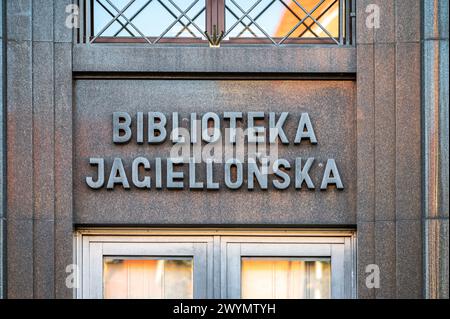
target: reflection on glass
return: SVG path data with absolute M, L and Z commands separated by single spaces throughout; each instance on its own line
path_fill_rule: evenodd
M 205 0 L 177 0 L 173 1 L 163 0 L 154 1 L 144 0 L 135 0 L 129 7 L 130 0 L 95 0 L 93 8 L 94 18 L 94 35 L 98 35 L 102 30 L 101 37 L 131 37 L 142 38 L 143 36 L 150 37 L 202 37 L 202 33 L 205 29 L 206 13 Z M 123 14 L 114 20 L 114 17 L 124 9 Z M 180 13 L 185 12 L 188 19 Z
M 238 22 L 238 23 L 232 30 L 227 38 L 256 38 L 269 36 L 275 38 L 281 38 L 285 37 L 292 38 L 324 38 L 333 37 L 337 38 L 339 35 L 339 4 L 341 0 L 326 0 L 321 4 L 321 0 L 260 0 L 226 0 L 226 5 L 225 9 L 226 15 L 226 29 L 229 30 Z M 242 11 L 246 12 L 251 9 L 247 17 L 239 21 L 244 14 Z M 298 26 L 296 25 L 304 19 Z M 252 9 L 255 4 L 257 5 Z
M 104 298 L 109 299 L 193 299 L 193 263 L 192 259 L 127 259 L 121 258 L 109 257 L 104 259 L 104 267 L 103 271 L 104 275 L 103 284 Z
M 327 299 L 331 298 L 331 265 L 329 259 L 313 260 L 308 260 L 297 258 L 277 259 L 279 258 L 243 258 L 241 264 L 241 296 L 245 299 Z

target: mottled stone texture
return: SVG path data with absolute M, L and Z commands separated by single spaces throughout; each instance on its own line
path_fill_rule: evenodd
M 362 0 L 356 2 L 357 8 L 357 112 L 358 143 L 357 160 L 358 188 L 357 211 L 358 247 L 358 297 L 363 298 L 423 298 L 421 191 L 421 51 L 421 4 L 419 0 L 392 1 L 388 0 Z M 380 289 L 368 289 L 365 284 L 365 267 L 370 263 L 378 264 L 381 272 Z M 380 10 L 380 28 L 368 28 L 366 24 L 367 6 L 376 4 Z
M 252 73 L 270 72 L 285 73 L 356 73 L 355 52 L 354 47 L 338 47 L 334 46 L 274 47 L 270 46 L 254 47 L 223 47 L 212 50 L 208 47 L 141 47 L 119 46 L 112 47 L 76 45 L 74 49 L 74 62 L 73 67 L 75 72 L 143 72 L 204 72 L 237 73 L 241 72 Z
M 5 248 L 4 239 L 4 229 L 5 225 L 4 202 L 5 198 L 4 193 L 4 167 L 5 163 L 4 152 L 4 124 L 4 88 L 4 57 L 3 53 L 4 45 L 3 24 L 4 18 L 4 11 L 3 9 L 4 1 L 0 1 L 0 206 L 0 274 L 0 300 L 4 295 L 4 246 Z
M 74 219 L 77 224 L 119 224 L 127 223 L 139 225 L 164 224 L 233 225 L 351 225 L 355 224 L 356 173 L 354 167 L 356 148 L 355 115 L 355 81 L 258 80 L 174 80 L 78 80 L 75 87 L 74 122 Z M 305 189 L 295 191 L 293 182 L 288 189 L 281 191 L 273 188 L 271 175 L 268 190 L 260 190 L 258 186 L 252 191 L 247 190 L 247 181 L 240 190 L 226 189 L 224 181 L 223 164 L 215 165 L 215 179 L 220 185 L 220 190 L 188 190 L 188 167 L 178 168 L 184 172 L 184 190 L 141 190 L 134 188 L 129 191 L 117 186 L 114 190 L 91 190 L 85 182 L 85 177 L 97 174 L 89 164 L 89 157 L 104 157 L 108 171 L 115 157 L 123 158 L 127 174 L 131 178 L 131 163 L 135 157 L 144 156 L 152 161 L 156 157 L 169 158 L 172 144 L 168 137 L 165 143 L 159 145 L 137 144 L 135 139 L 124 146 L 112 143 L 112 113 L 116 111 L 126 111 L 135 119 L 136 112 L 160 111 L 165 113 L 170 122 L 172 112 L 179 112 L 182 125 L 188 129 L 190 112 L 196 112 L 198 116 L 211 111 L 221 115 L 224 110 L 244 113 L 245 118 L 248 111 L 261 111 L 266 113 L 266 126 L 269 112 L 290 112 L 283 128 L 291 144 L 278 146 L 278 156 L 288 160 L 294 166 L 295 157 L 315 157 L 315 163 L 310 172 L 311 177 L 317 188 L 313 191 Z M 319 189 L 327 158 L 335 159 L 345 186 L 344 190 L 330 189 L 324 192 Z M 300 146 L 293 143 L 300 115 L 306 111 L 311 118 L 318 141 L 316 146 L 304 141 Z M 198 166 L 197 179 L 206 182 L 204 165 Z M 245 119 L 238 124 L 246 129 L 248 123 Z M 228 127 L 227 121 L 222 120 L 222 127 Z M 243 180 L 247 180 L 245 168 Z M 171 123 L 166 126 L 170 131 Z M 294 175 L 292 167 L 290 176 Z
M 423 93 L 423 108 L 424 152 L 423 156 L 424 168 L 424 210 L 423 214 L 425 239 L 424 244 L 425 272 L 425 290 L 427 298 L 449 298 L 449 236 L 448 229 L 449 207 L 449 38 L 449 14 L 448 1 L 426 0 L 424 4 L 424 11 L 423 22 L 424 28 L 422 45 L 423 55 L 423 75 L 422 79 Z
M 216 51 L 208 48 L 162 48 L 123 46 L 112 49 L 107 46 L 91 47 L 74 46 L 74 68 L 72 68 L 72 31 L 64 26 L 65 15 L 64 8 L 71 0 L 6 0 L 7 103 L 6 107 L 7 133 L 7 243 L 7 297 L 14 298 L 72 297 L 72 291 L 65 287 L 65 267 L 72 262 L 73 211 L 73 185 L 80 181 L 72 181 L 72 93 L 72 70 L 87 76 L 98 71 L 113 72 L 150 73 L 205 72 L 245 74 L 270 73 L 296 75 L 316 73 L 332 74 L 335 81 L 341 73 L 356 73 L 356 109 L 352 123 L 347 124 L 356 131 L 355 168 L 355 193 L 346 215 L 327 211 L 324 216 L 344 217 L 340 220 L 324 220 L 317 217 L 314 224 L 325 226 L 355 223 L 358 237 L 358 298 L 412 298 L 448 296 L 448 169 L 448 83 L 448 22 L 447 1 L 392 0 L 357 0 L 357 41 L 356 48 L 337 48 L 333 47 L 292 49 L 278 48 L 222 48 Z M 368 289 L 365 285 L 365 269 L 368 264 L 377 264 L 382 272 L 380 289 Z M 373 3 L 380 7 L 381 18 L 380 29 L 367 29 L 366 24 L 366 6 Z M 435 159 L 434 164 L 422 167 L 422 124 L 426 128 L 426 159 Z M 245 216 L 235 213 L 221 216 L 220 222 L 245 222 Z M 219 204 L 208 197 L 199 208 L 212 210 Z M 259 223 L 253 217 L 250 223 L 272 225 L 275 219 L 267 219 L 261 214 Z M 198 216 L 194 221 L 180 216 L 179 225 L 196 223 L 207 216 Z M 102 211 L 90 221 L 97 223 L 108 221 Z M 424 92 L 425 113 L 422 113 L 421 88 L 432 88 Z M 76 215 L 82 223 L 84 204 L 77 203 L 81 210 Z M 130 222 L 125 211 L 119 224 L 126 225 Z M 174 213 L 178 208 L 176 201 L 166 203 Z M 425 57 L 433 57 L 421 61 L 422 44 Z M 427 183 L 437 176 L 439 184 Z M 294 216 L 290 221 L 307 221 Z M 426 27 L 421 35 L 422 17 Z M 95 81 L 87 89 L 95 90 Z M 140 216 L 130 214 L 135 222 Z M 424 215 L 421 210 L 426 199 Z M 284 212 L 280 212 L 281 217 L 289 216 Z M 158 222 L 167 222 L 161 217 Z M 127 88 L 125 83 L 120 92 Z
M 6 4 L 7 48 L 7 105 L 6 109 L 7 131 L 7 160 L 8 164 L 7 179 L 7 217 L 7 282 L 6 297 L 11 298 L 40 298 L 71 297 L 71 290 L 67 289 L 64 281 L 66 265 L 72 263 L 71 241 L 72 233 L 71 201 L 66 199 L 71 196 L 70 184 L 71 150 L 70 124 L 66 122 L 71 115 L 71 44 L 72 30 L 66 28 L 63 22 L 65 18 L 65 7 L 71 0 L 7 0 Z M 61 168 L 64 164 L 64 174 L 58 174 Z M 64 152 L 59 148 L 64 144 Z

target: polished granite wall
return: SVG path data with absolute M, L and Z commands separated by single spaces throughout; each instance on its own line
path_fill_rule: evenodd
M 422 51 L 423 74 L 422 78 L 423 100 L 423 138 L 424 146 L 423 150 L 424 172 L 424 198 L 423 225 L 425 234 L 424 245 L 426 298 L 449 298 L 449 182 L 449 39 L 449 1 L 441 1 L 425 0 L 424 5 L 424 13 Z
M 4 83 L 4 63 L 3 59 L 4 39 L 3 32 L 4 12 L 3 8 L 4 4 L 4 1 L 0 1 L 0 206 L 0 274 L 0 298 L 3 298 L 4 292 L 4 230 L 5 224 L 4 205 L 5 201 L 4 190 L 4 167 L 5 163 L 4 154 L 4 104 L 4 89 L 3 91 Z
M 96 81 L 99 76 L 117 78 L 187 74 L 209 78 L 221 77 L 281 78 L 300 80 L 307 75 L 317 80 L 356 81 L 356 104 L 353 124 L 356 132 L 354 214 L 350 220 L 358 235 L 358 298 L 415 298 L 448 296 L 448 173 L 441 164 L 448 163 L 448 125 L 443 116 L 448 113 L 448 97 L 445 93 L 446 59 L 448 55 L 448 33 L 430 34 L 423 21 L 436 21 L 429 16 L 439 11 L 441 22 L 443 10 L 436 10 L 437 1 L 401 0 L 397 1 L 379 0 L 374 2 L 381 7 L 381 29 L 370 29 L 365 25 L 366 7 L 374 1 L 366 0 L 357 1 L 357 38 L 355 47 L 301 47 L 297 48 L 227 47 L 212 49 L 205 47 L 91 46 L 72 44 L 72 30 L 65 27 L 65 7 L 71 0 L 7 0 L 7 40 L 7 103 L 6 107 L 7 149 L 7 257 L 7 296 L 11 298 L 72 298 L 72 291 L 65 286 L 66 268 L 73 260 L 73 230 L 76 225 L 94 221 L 90 226 L 100 226 L 92 214 L 80 215 L 74 212 L 74 163 L 78 156 L 72 135 L 74 108 L 78 104 L 73 94 L 78 81 Z M 381 288 L 369 290 L 365 285 L 365 269 L 368 264 L 378 264 L 381 271 Z M 439 152 L 439 166 L 426 165 Z M 113 220 L 115 225 L 127 225 L 127 219 Z M 440 89 L 428 91 L 430 81 Z M 177 226 L 189 224 L 189 220 L 181 219 Z M 262 226 L 274 226 L 265 220 L 261 219 Z M 429 184 L 436 176 L 441 183 Z M 316 224 L 330 226 L 318 219 Z M 151 226 L 151 221 L 145 220 L 145 226 Z M 348 220 L 342 220 L 342 225 L 348 226 Z M 436 73 L 436 60 L 441 71 Z

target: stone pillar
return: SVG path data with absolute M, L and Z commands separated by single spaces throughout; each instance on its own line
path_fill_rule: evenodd
M 71 133 L 72 87 L 72 40 L 73 30 L 66 27 L 65 21 L 67 16 L 65 8 L 73 0 L 6 0 L 6 42 L 6 51 L 7 97 L 6 101 L 7 165 L 6 237 L 8 245 L 6 263 L 7 284 L 6 298 L 70 298 L 73 292 L 65 286 L 66 266 L 72 263 L 72 240 L 71 165 L 72 148 L 71 143 Z
M 357 95 L 358 159 L 357 163 L 358 179 L 357 219 L 358 235 L 358 298 L 423 298 L 422 280 L 423 276 L 422 258 L 423 252 L 421 240 L 422 236 L 421 159 L 421 25 L 421 0 L 357 0 Z M 366 266 L 374 263 L 380 268 L 380 288 L 370 289 L 365 284 Z M 375 24 L 373 18 L 380 21 Z
M 424 210 L 423 214 L 424 224 L 425 294 L 427 298 L 449 298 L 449 44 L 448 40 L 449 32 L 449 0 L 425 0 L 423 12 L 423 38 L 422 45 L 423 59 L 422 63 L 423 67 L 422 87 L 423 99 L 423 135 L 424 147 L 423 152 L 424 174 Z
M 4 4 L 3 0 L 0 3 L 0 300 L 4 297 L 4 249 L 5 246 L 4 241 L 4 227 L 5 223 L 4 216 L 4 204 L 5 200 L 4 191 L 4 187 L 5 183 L 4 178 L 4 167 L 5 163 L 4 150 L 4 107 L 4 62 L 4 56 L 3 52 L 4 48 L 4 39 L 3 30 L 4 12 L 3 8 Z

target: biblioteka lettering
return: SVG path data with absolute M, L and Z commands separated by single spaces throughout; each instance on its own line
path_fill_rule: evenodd
M 171 114 L 171 133 L 168 139 L 168 117 L 160 112 L 137 112 L 133 119 L 128 112 L 114 112 L 112 119 L 112 139 L 114 144 L 119 145 L 134 142 L 139 145 L 146 143 L 154 146 L 170 140 L 173 144 L 171 155 L 165 159 L 158 157 L 151 159 L 139 156 L 127 163 L 119 157 L 109 160 L 102 157 L 90 157 L 89 164 L 96 169 L 94 175 L 86 177 L 86 184 L 93 189 L 113 189 L 117 187 L 144 189 L 196 189 L 219 190 L 222 184 L 229 189 L 238 189 L 245 187 L 250 190 L 254 189 L 256 184 L 262 189 L 272 188 L 283 190 L 292 186 L 298 190 L 305 188 L 312 190 L 318 188 L 325 190 L 332 188 L 342 190 L 344 186 L 335 159 L 327 159 L 326 163 L 317 165 L 322 170 L 321 179 L 314 182 L 309 173 L 316 164 L 314 157 L 303 158 L 298 157 L 291 162 L 274 154 L 261 152 L 265 145 L 276 146 L 280 142 L 285 145 L 307 143 L 314 145 L 318 143 L 312 122 L 308 113 L 301 113 L 297 118 L 298 122 L 295 136 L 290 141 L 284 129 L 289 113 L 284 111 L 277 117 L 275 112 L 266 113 L 262 112 L 224 112 L 221 116 L 213 112 L 204 113 L 200 120 L 195 112 L 190 114 L 189 130 L 179 126 L 179 116 L 177 112 Z M 246 130 L 241 129 L 238 124 L 246 122 Z M 223 145 L 226 156 L 216 156 L 223 151 Z M 246 152 L 238 151 L 245 144 Z M 205 159 L 205 153 L 215 154 Z M 260 125 L 268 119 L 268 125 Z M 203 176 L 203 180 L 198 179 L 197 175 Z M 200 151 L 196 151 L 196 146 L 200 146 Z M 208 152 L 204 151 L 205 147 L 209 147 Z M 227 123 L 226 127 L 221 127 L 223 123 Z M 172 155 L 174 149 L 177 155 Z M 202 169 L 202 174 L 196 174 Z M 242 154 L 246 154 L 246 161 Z

